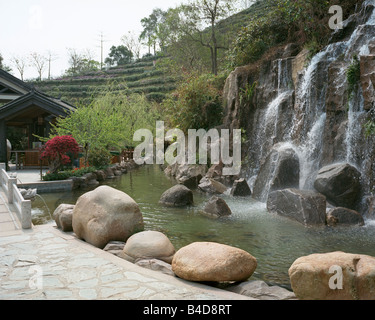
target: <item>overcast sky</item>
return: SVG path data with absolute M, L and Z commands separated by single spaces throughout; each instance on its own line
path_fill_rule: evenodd
M 121 45 L 121 37 L 129 31 L 133 31 L 138 34 L 142 29 L 140 19 L 149 16 L 154 8 L 158 7 L 164 10 L 178 5 L 185 1 L 179 0 L 68 0 L 0 0 L 0 52 L 4 59 L 4 63 L 11 66 L 13 70 L 12 74 L 19 77 L 17 69 L 11 65 L 10 59 L 14 56 L 27 57 L 31 52 L 35 52 L 46 55 L 50 52 L 58 58 L 52 64 L 52 76 L 60 76 L 68 67 L 67 48 L 73 48 L 80 52 L 90 48 L 96 60 L 100 62 L 100 34 L 104 35 L 104 58 L 108 55 L 111 45 Z M 25 73 L 25 79 L 38 77 L 33 67 L 27 67 Z M 46 71 L 44 77 L 48 76 Z

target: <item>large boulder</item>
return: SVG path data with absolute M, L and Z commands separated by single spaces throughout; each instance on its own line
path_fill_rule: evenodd
M 143 217 L 138 205 L 130 196 L 123 192 L 108 186 L 101 186 L 92 191 L 85 193 L 78 199 L 73 212 L 73 229 L 78 238 L 82 239 L 95 246 L 100 248 L 104 248 L 106 244 L 112 241 L 125 241 L 133 234 L 143 230 Z
M 353 254 L 341 252 L 329 252 L 331 253 L 314 254 L 297 259 L 292 265 L 289 270 L 289 274 L 292 288 L 297 297 L 302 300 L 375 300 L 375 258 L 367 255 Z
M 245 281 L 253 274 L 257 266 L 257 261 L 252 255 L 241 249 L 222 244 L 211 242 L 195 242 L 178 250 L 174 256 L 172 263 L 172 270 L 180 278 L 191 281 L 212 281 L 216 282 L 237 281 Z
M 155 231 L 143 231 L 145 232 L 140 232 L 133 235 L 128 239 L 123 249 L 122 257 L 127 260 L 133 263 L 138 260 L 147 259 L 156 259 L 164 261 L 168 263 L 172 262 L 173 255 L 175 254 L 175 249 L 170 241 L 163 233 Z
M 69 232 L 73 231 L 72 223 L 73 213 L 73 212 L 75 205 L 67 204 L 60 204 L 56 209 L 53 214 L 53 217 L 58 228 L 65 232 Z
M 230 193 L 233 196 L 250 196 L 251 194 L 251 190 L 246 180 L 242 178 L 241 179 L 235 180 Z
M 327 197 L 327 201 L 331 203 L 335 206 L 348 208 L 354 210 L 359 199 L 361 186 L 360 183 L 361 174 L 356 168 L 346 163 L 341 164 L 334 164 L 321 168 L 314 183 L 315 189 Z
M 299 158 L 294 150 L 290 148 L 279 148 L 275 147 L 270 153 L 261 167 L 258 175 L 255 181 L 253 189 L 253 197 L 259 201 L 266 202 L 269 193 L 273 191 L 288 188 L 299 188 L 300 168 Z
M 269 286 L 266 282 L 259 280 L 251 280 L 247 281 L 237 284 L 235 284 L 225 289 L 232 292 L 233 292 L 253 298 L 261 300 L 295 300 L 297 299 L 294 293 L 284 288 L 277 286 Z
M 270 193 L 267 202 L 267 208 L 269 212 L 276 213 L 280 215 L 297 221 L 305 225 L 314 225 L 325 224 L 326 218 L 326 197 L 313 191 L 292 189 L 285 189 L 276 191 Z
M 327 213 L 326 222 L 327 220 L 327 225 L 331 226 L 342 225 L 364 225 L 364 220 L 361 214 L 357 211 L 341 207 L 337 207 L 332 209 Z
M 214 196 L 209 199 L 209 200 L 206 204 L 204 209 L 204 213 L 212 217 L 217 218 L 226 216 L 230 216 L 232 214 L 231 210 L 227 204 L 224 199 Z
M 190 189 L 183 185 L 176 185 L 171 188 L 165 191 L 162 195 L 159 201 L 159 203 L 166 206 L 175 207 L 179 207 L 191 205 L 193 204 L 193 193 Z

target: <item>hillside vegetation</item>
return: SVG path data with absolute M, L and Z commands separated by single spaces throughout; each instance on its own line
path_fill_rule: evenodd
M 65 76 L 60 78 L 38 82 L 33 82 L 35 88 L 51 96 L 59 98 L 74 105 L 81 105 L 90 103 L 95 98 L 102 93 L 105 92 L 109 85 L 119 91 L 128 91 L 128 93 L 144 93 L 149 100 L 161 101 L 167 93 L 171 92 L 176 88 L 175 79 L 167 75 L 157 67 L 158 60 L 148 58 L 124 65 L 107 69 L 85 73 L 75 76 Z M 154 67 L 154 61 L 156 61 L 156 65 Z

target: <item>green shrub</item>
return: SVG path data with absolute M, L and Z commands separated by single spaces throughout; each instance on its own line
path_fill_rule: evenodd
M 210 129 L 218 125 L 222 122 L 222 101 L 221 92 L 217 86 L 217 76 L 206 74 L 199 76 L 189 74 L 173 93 L 164 100 L 162 107 L 167 118 L 170 126 L 174 128 L 179 128 L 186 133 L 190 129 Z
M 360 80 L 360 74 L 361 76 L 360 69 L 360 63 L 359 59 L 357 55 L 354 55 L 353 58 L 352 62 L 348 68 L 347 72 L 348 90 L 348 95 L 349 99 L 350 99 L 357 88 Z
M 111 155 L 109 151 L 105 149 L 93 149 L 95 150 L 91 150 L 89 155 L 88 158 L 89 164 L 97 168 L 105 167 L 106 166 L 110 164 L 111 159 Z

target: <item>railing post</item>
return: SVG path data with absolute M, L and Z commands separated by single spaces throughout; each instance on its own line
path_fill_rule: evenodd
M 16 185 L 17 183 L 17 178 L 9 178 L 8 183 L 8 202 L 9 204 L 13 204 L 14 202 L 14 194 L 13 185 Z
M 32 227 L 31 208 L 31 201 L 29 200 L 23 200 L 21 204 L 21 220 L 22 228 L 25 229 L 31 229 Z

